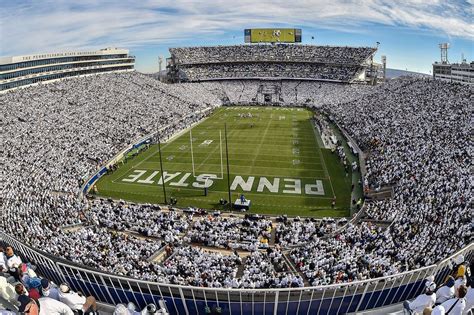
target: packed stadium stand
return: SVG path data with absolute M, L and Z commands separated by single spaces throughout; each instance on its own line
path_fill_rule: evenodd
M 472 87 L 418 78 L 399 78 L 378 86 L 350 85 L 305 80 L 309 78 L 347 82 L 352 80 L 374 52 L 373 48 L 267 45 L 170 49 L 176 63 L 191 81 L 207 81 L 169 85 L 137 72 L 97 74 L 21 89 L 0 95 L 3 161 L 0 212 L 1 240 L 14 249 L 6 249 L 2 271 L 22 281 L 28 289 L 34 288 L 33 275 L 19 263 L 30 261 L 38 273 L 59 285 L 64 282 L 99 301 L 116 304 L 132 301 L 140 307 L 163 300 L 171 314 L 247 313 L 258 314 L 340 314 L 366 310 L 414 298 L 425 290 L 444 283 L 445 276 L 462 265 L 465 272 L 456 272 L 456 281 L 472 290 L 472 275 L 465 270 L 473 260 L 471 149 Z M 90 198 L 84 195 L 98 177 L 109 170 L 104 165 L 125 148 L 144 141 L 156 141 L 156 130 L 164 140 L 205 117 L 214 108 L 228 104 L 256 104 L 262 88 L 277 91 L 280 104 L 313 108 L 324 113 L 354 139 L 367 156 L 363 185 L 366 192 L 378 192 L 390 186 L 392 198 L 366 200 L 360 214 L 352 219 L 332 219 L 245 217 L 202 217 L 181 211 L 171 211 L 154 205 Z M 257 77 L 262 80 L 268 76 L 305 79 L 293 81 L 232 80 L 224 81 L 215 79 Z
M 341 82 L 347 82 L 365 77 L 365 71 L 372 56 L 376 52 L 376 48 L 366 47 L 346 47 L 274 44 L 272 45 L 248 45 L 201 47 L 170 48 L 171 60 L 171 66 L 175 68 L 175 73 L 183 77 L 183 80 L 192 81 L 231 79 L 281 78 L 288 79 L 302 79 Z

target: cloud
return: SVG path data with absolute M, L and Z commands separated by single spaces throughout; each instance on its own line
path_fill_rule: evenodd
M 133 48 L 152 44 L 177 46 L 181 42 L 189 42 L 196 38 L 214 38 L 227 32 L 234 32 L 247 27 L 278 26 L 291 26 L 298 25 L 306 27 L 321 28 L 350 32 L 371 24 L 380 24 L 392 27 L 405 27 L 428 32 L 434 32 L 461 38 L 474 39 L 474 25 L 472 21 L 472 0 L 449 1 L 443 0 L 401 0 L 397 1 L 381 0 L 334 0 L 330 2 L 319 0 L 234 0 L 208 0 L 204 1 L 178 0 L 171 1 L 157 0 L 143 0 L 139 1 L 127 0 L 83 0 L 79 1 L 57 0 L 18 0 L 14 1 L 2 0 L 3 11 L 8 13 L 0 16 L 0 56 L 55 51 L 62 49 L 75 49 L 98 48 L 109 46 Z

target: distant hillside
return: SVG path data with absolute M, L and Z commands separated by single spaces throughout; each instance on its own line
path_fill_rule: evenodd
M 431 76 L 428 74 L 420 73 L 416 72 L 408 71 L 397 69 L 386 68 L 386 78 L 390 79 L 402 76 Z

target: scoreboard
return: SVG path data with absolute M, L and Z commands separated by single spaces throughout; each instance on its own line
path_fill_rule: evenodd
M 244 31 L 245 43 L 292 43 L 301 42 L 302 34 L 301 29 L 275 28 L 259 28 L 257 29 L 245 29 Z

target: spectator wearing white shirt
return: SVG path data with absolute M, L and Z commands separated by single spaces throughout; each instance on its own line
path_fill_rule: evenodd
M 21 258 L 17 256 L 14 252 L 12 247 L 8 246 L 5 253 L 6 255 L 6 262 L 9 269 L 16 268 L 18 268 L 22 262 Z
M 474 288 L 471 286 L 467 288 L 467 292 L 465 298 L 464 297 L 466 304 L 464 311 L 463 310 L 463 315 L 472 314 L 474 314 L 473 310 L 474 308 Z M 470 312 L 472 313 L 469 313 Z
M 6 260 L 7 262 L 6 256 L 4 252 L 4 248 L 0 246 L 0 272 L 4 272 L 8 270 Z
M 74 315 L 74 313 L 71 308 L 64 303 L 48 297 L 41 297 L 38 301 L 40 308 L 39 315 Z
M 431 313 L 431 315 L 444 315 L 446 314 L 445 311 L 444 307 L 441 305 L 439 305 L 434 308 L 433 309 Z
M 454 285 L 455 290 L 456 290 L 462 285 L 466 286 L 467 284 L 467 280 L 465 276 L 463 275 L 461 276 L 460 274 L 460 276 L 456 278 Z
M 465 308 L 466 308 L 466 304 L 465 297 L 467 293 L 467 288 L 465 285 L 461 285 L 457 290 L 456 293 L 456 297 L 452 298 L 441 304 L 445 309 L 446 310 L 446 314 L 453 315 L 462 315 Z
M 454 287 L 455 281 L 453 277 L 449 276 L 444 285 L 440 287 L 439 288 L 436 292 L 437 299 L 436 300 L 436 304 L 440 304 L 454 297 L 455 292 L 455 288 Z
M 69 306 L 73 310 L 77 310 L 82 311 L 85 313 L 92 311 L 95 312 L 97 311 L 97 306 L 95 297 L 90 296 L 86 297 L 81 294 L 72 291 L 67 284 L 64 283 L 60 285 L 59 297 L 60 301 L 64 303 Z
M 415 314 L 422 314 L 425 309 L 426 308 L 434 306 L 436 299 L 436 293 L 434 292 L 436 288 L 436 284 L 428 279 L 425 284 L 425 293 L 420 295 L 411 302 L 405 301 L 404 304 L 405 309 L 409 310 Z

